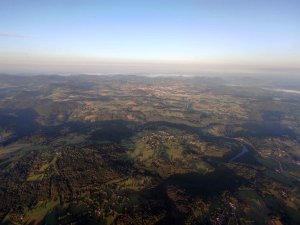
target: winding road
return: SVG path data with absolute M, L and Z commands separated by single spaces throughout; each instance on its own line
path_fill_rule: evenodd
M 282 167 L 281 162 L 276 159 L 272 157 L 272 159 L 278 162 L 279 164 L 280 169 L 282 173 L 295 179 L 299 181 L 300 181 L 300 179 L 296 177 L 295 177 L 292 175 L 291 175 L 283 170 Z

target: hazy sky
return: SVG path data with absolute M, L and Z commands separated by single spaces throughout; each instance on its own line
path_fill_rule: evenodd
M 290 74 L 300 74 L 300 1 L 280 0 L 215 0 L 142 0 L 136 1 L 124 0 L 120 1 L 62 0 L 0 0 L 0 72 L 17 73 L 25 72 L 40 73 L 144 73 L 204 74 L 208 72 L 219 73 Z

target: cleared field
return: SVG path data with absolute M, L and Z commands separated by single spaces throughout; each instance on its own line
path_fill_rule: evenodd
M 28 210 L 23 218 L 23 224 L 38 224 L 43 220 L 45 215 L 46 215 L 54 209 L 54 207 L 58 205 L 59 203 L 59 201 L 51 202 L 45 201 L 41 201 L 36 204 L 33 209 Z
M 7 158 L 7 157 L 11 157 L 11 155 L 25 151 L 40 150 L 45 149 L 49 146 L 38 145 L 22 144 L 11 144 L 1 148 L 0 149 L 0 159 Z

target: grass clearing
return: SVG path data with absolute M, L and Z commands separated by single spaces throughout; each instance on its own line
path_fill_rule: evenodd
M 270 170 L 275 170 L 279 168 L 279 166 L 277 162 L 272 159 L 268 158 L 262 158 L 256 157 L 257 161 L 263 165 L 267 168 L 272 169 Z
M 0 159 L 6 158 L 11 156 L 11 154 L 13 154 L 25 151 L 40 150 L 45 149 L 49 146 L 37 145 L 21 144 L 17 144 L 15 143 L 6 146 L 2 148 L 0 148 Z
M 247 198 L 258 200 L 263 201 L 262 197 L 259 196 L 256 191 L 248 190 L 240 190 L 239 192 L 238 190 L 238 195 L 241 200 L 243 200 Z
M 268 169 L 262 173 L 266 174 L 265 175 L 275 180 L 288 185 L 291 186 L 293 186 L 293 184 L 290 178 L 285 177 L 285 176 L 280 173 L 272 171 L 273 170 L 268 170 Z
M 30 174 L 27 179 L 27 181 L 32 182 L 38 182 L 42 181 L 42 180 L 44 176 L 43 174 Z
M 36 224 L 40 223 L 43 220 L 44 216 L 52 210 L 55 209 L 53 208 L 59 204 L 59 200 L 54 202 L 42 201 L 38 202 L 36 206 L 31 210 L 28 210 L 25 214 L 23 221 L 26 221 L 25 225 L 26 224 L 32 224 L 30 223 Z

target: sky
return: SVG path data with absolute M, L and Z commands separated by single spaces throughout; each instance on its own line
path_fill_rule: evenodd
M 156 0 L 96 1 L 86 0 L 0 0 L 0 73 L 23 74 L 76 74 L 80 73 L 95 74 L 103 74 L 114 73 L 202 75 L 213 74 L 241 74 L 300 75 L 300 0 L 294 0 Z

